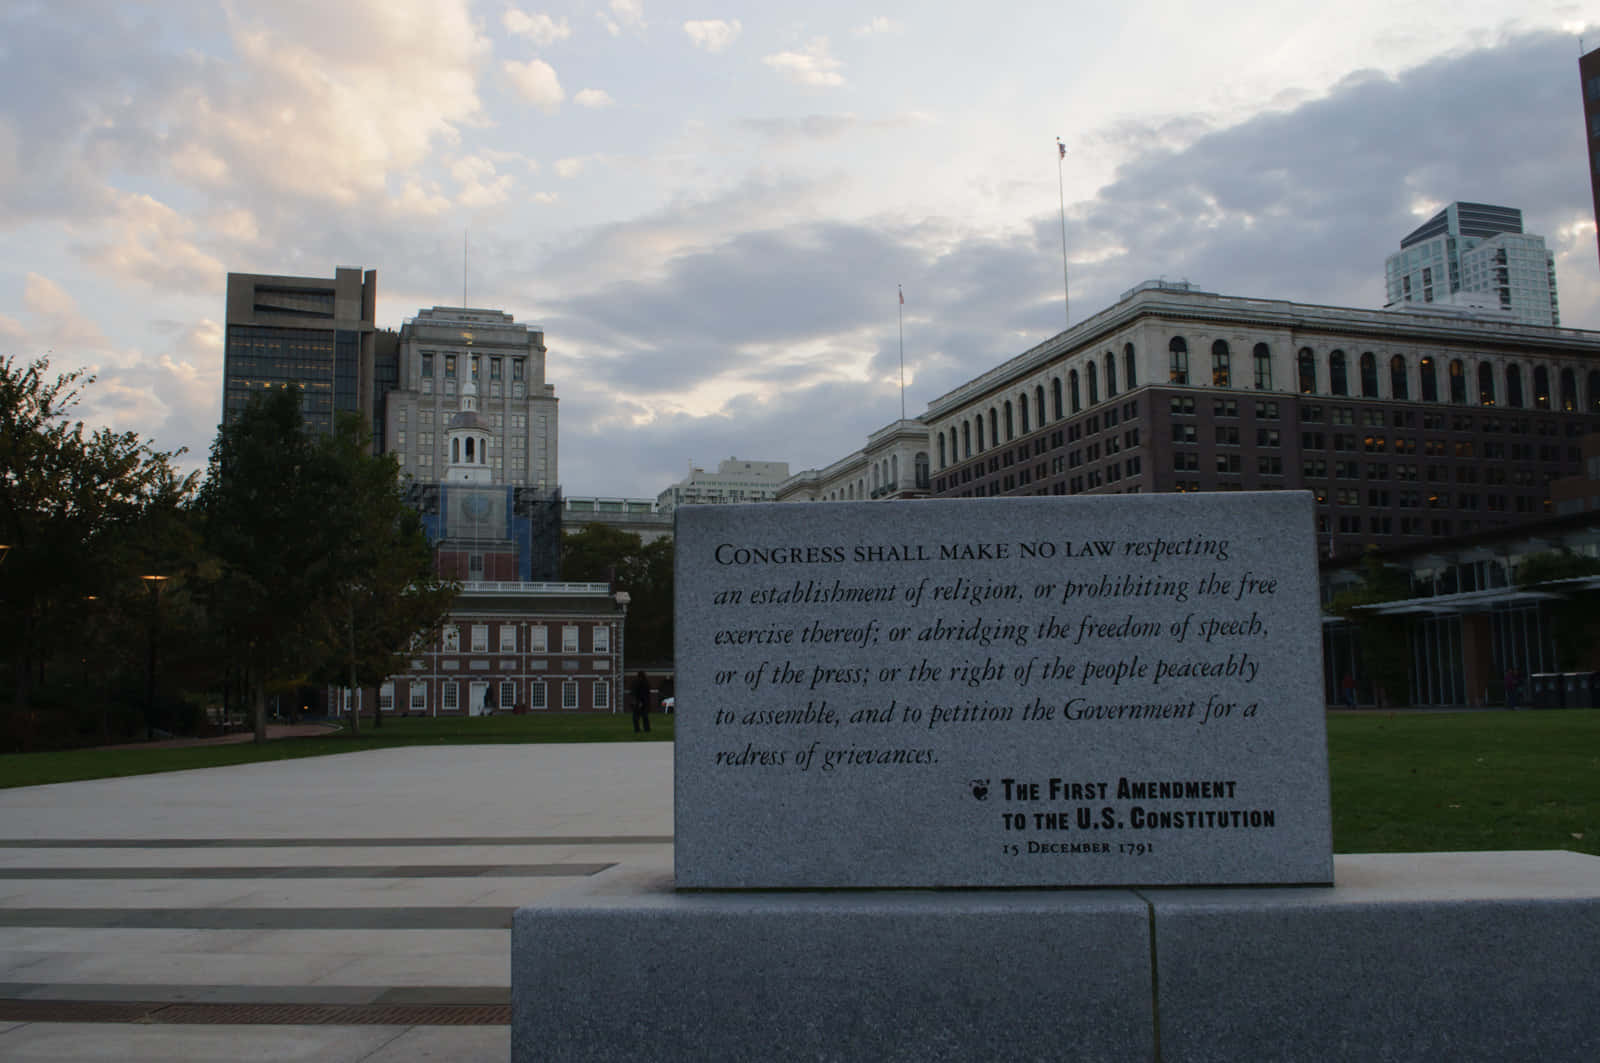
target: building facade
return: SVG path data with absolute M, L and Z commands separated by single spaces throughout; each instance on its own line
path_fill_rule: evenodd
M 375 339 L 376 271 L 341 267 L 329 278 L 228 273 L 226 293 L 222 421 L 227 424 L 243 409 L 254 391 L 294 384 L 302 388 L 302 410 L 308 430 L 330 434 L 337 413 L 354 412 L 370 417 L 373 412 Z
M 1413 304 L 1442 304 L 1497 307 L 1513 319 L 1526 324 L 1560 325 L 1559 307 L 1553 257 L 1541 236 L 1524 233 L 1520 209 L 1478 203 L 1453 202 L 1401 240 L 1401 250 L 1386 258 L 1387 307 L 1394 309 Z
M 1180 283 L 1151 281 L 1125 292 L 1116 304 L 932 401 L 919 421 L 928 435 L 931 496 L 944 498 L 1186 491 L 1306 489 L 1315 495 L 1319 550 L 1326 556 L 1344 556 L 1537 521 L 1554 512 L 1550 483 L 1583 471 L 1582 438 L 1600 427 L 1600 334 L 1460 315 L 1354 309 L 1217 295 Z M 818 501 L 869 497 L 866 450 L 785 484 L 785 499 Z
M 657 498 L 658 511 L 669 518 L 676 506 L 696 504 L 729 504 L 775 500 L 778 487 L 790 476 L 787 462 L 741 460 L 735 457 L 721 461 L 713 474 L 692 465 L 689 475 L 662 491 Z
M 627 599 L 603 583 L 467 581 L 437 639 L 411 653 L 406 671 L 387 680 L 377 693 L 382 711 L 431 716 L 519 711 L 619 711 L 623 690 L 623 624 Z
M 451 425 L 459 415 L 475 413 L 487 430 L 488 453 L 474 455 L 490 483 L 553 490 L 559 485 L 557 400 L 554 387 L 546 382 L 546 353 L 543 332 L 497 310 L 433 307 L 406 321 L 399 334 L 394 386 L 384 397 L 384 449 L 399 458 L 402 474 L 423 482 L 442 480 L 451 460 Z
M 576 497 L 564 495 L 561 521 L 563 534 L 574 534 L 590 524 L 602 524 L 620 531 L 639 535 L 644 544 L 660 539 L 673 537 L 673 525 L 671 516 L 660 512 L 658 501 L 651 499 L 612 498 L 591 496 Z
M 871 434 L 865 447 L 820 470 L 810 469 L 793 475 L 781 484 L 777 493 L 777 501 L 823 501 L 895 499 L 928 497 L 931 486 L 931 474 L 928 427 L 919 420 L 907 418 L 894 422 Z

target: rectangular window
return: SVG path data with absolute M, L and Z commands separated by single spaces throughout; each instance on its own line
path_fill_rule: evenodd
M 442 682 L 442 710 L 448 712 L 458 711 L 458 683 L 452 679 Z
M 490 379 L 497 381 L 501 379 L 502 360 L 498 357 L 490 357 Z
M 602 680 L 594 683 L 593 698 L 594 707 L 598 709 L 610 709 L 610 686 L 609 682 Z
M 431 378 L 434 374 L 433 362 L 434 357 L 432 352 L 423 352 L 421 355 L 421 376 L 424 378 Z
M 547 707 L 545 682 L 538 680 L 534 680 L 529 682 L 529 704 L 531 709 L 542 710 Z
M 508 623 L 501 623 L 499 630 L 499 651 L 503 653 L 515 653 L 517 648 L 517 630 L 516 625 Z
M 564 625 L 562 631 L 562 653 L 573 653 L 579 651 L 579 628 L 574 625 Z
M 513 381 L 520 381 L 524 379 L 524 360 L 520 358 L 512 359 L 512 377 Z
M 565 681 L 562 685 L 562 709 L 569 710 L 578 709 L 578 684 L 574 681 Z
M 418 712 L 425 712 L 427 708 L 427 687 L 421 683 L 411 683 L 410 688 L 410 697 L 409 702 L 411 711 Z
M 379 692 L 379 705 L 382 710 L 392 710 L 394 706 L 394 687 L 392 682 L 381 684 Z
M 518 703 L 516 689 L 516 683 L 512 681 L 503 681 L 499 684 L 498 707 L 502 710 L 509 710 L 516 707 Z
M 488 652 L 488 626 L 484 624 L 473 624 L 471 631 L 471 651 L 477 653 Z
M 592 629 L 593 653 L 608 653 L 610 628 L 606 625 L 599 625 Z
M 456 376 L 456 355 L 447 355 L 445 359 L 445 375 L 446 379 L 454 379 Z
M 548 628 L 542 624 L 535 624 L 530 627 L 530 653 L 548 653 Z

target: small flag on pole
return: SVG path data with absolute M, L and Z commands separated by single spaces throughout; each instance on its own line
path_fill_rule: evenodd
M 899 303 L 903 306 L 905 302 L 903 293 L 903 289 L 899 289 Z
M 1061 139 L 1057 137 L 1057 141 L 1059 156 L 1059 158 L 1064 159 L 1066 152 L 1065 146 Z

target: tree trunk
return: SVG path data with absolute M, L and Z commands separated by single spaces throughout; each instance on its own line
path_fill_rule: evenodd
M 354 627 L 354 610 L 353 595 L 347 598 L 347 619 L 350 715 L 352 737 L 359 737 L 359 693 L 356 676 Z

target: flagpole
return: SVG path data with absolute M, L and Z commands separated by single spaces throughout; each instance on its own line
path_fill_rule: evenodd
M 900 375 L 901 420 L 905 420 L 904 363 L 903 310 L 904 302 L 903 287 L 897 285 L 899 300 L 898 312 L 899 320 L 899 341 Z
M 1070 288 L 1069 290 L 1064 205 L 1064 190 L 1063 165 L 1066 152 L 1064 144 L 1058 136 L 1058 195 L 1060 202 L 1060 217 L 1063 267 L 1064 309 L 1066 324 L 1070 328 Z

